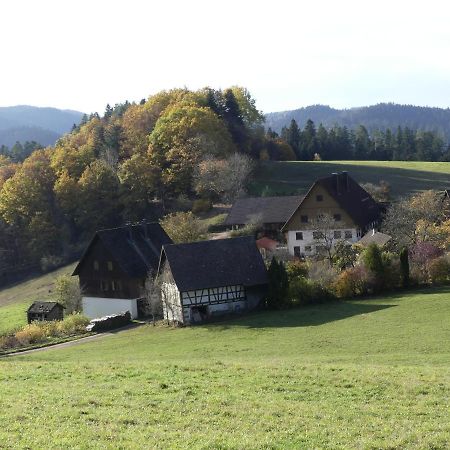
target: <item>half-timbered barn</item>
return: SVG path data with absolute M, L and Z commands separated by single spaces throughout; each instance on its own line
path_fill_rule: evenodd
M 162 252 L 159 273 L 162 285 L 163 309 L 166 320 L 187 324 L 197 323 L 215 316 L 223 314 L 238 313 L 253 309 L 260 303 L 266 292 L 267 284 L 267 272 L 261 255 L 253 238 L 249 237 L 213 240 L 184 244 L 165 245 Z
M 173 243 L 159 223 L 147 223 L 145 224 L 128 226 L 98 231 L 88 246 L 75 269 L 72 275 L 78 275 L 81 289 L 83 293 L 82 304 L 84 314 L 91 319 L 107 315 L 129 311 L 133 319 L 140 315 L 140 308 L 143 286 L 150 271 L 156 275 L 158 268 L 162 246 Z

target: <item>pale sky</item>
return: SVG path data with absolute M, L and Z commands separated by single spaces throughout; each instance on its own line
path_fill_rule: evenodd
M 220 88 L 236 85 L 246 86 L 257 101 L 257 107 L 265 112 L 286 110 L 319 103 L 341 108 L 388 102 L 445 107 L 450 107 L 450 4 L 445 1 L 362 0 L 308 1 L 184 0 L 148 1 L 128 0 L 0 0 L 0 106 L 28 104 L 103 113 L 105 105 L 130 100 L 138 101 L 163 89 L 186 86 L 195 89 L 205 86 Z

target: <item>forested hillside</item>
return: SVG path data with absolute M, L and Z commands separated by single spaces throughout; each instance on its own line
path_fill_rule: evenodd
M 55 146 L 35 151 L 22 162 L 0 155 L 0 262 L 4 273 L 41 265 L 47 268 L 60 263 L 77 255 L 95 230 L 145 219 L 155 220 L 171 208 L 176 209 L 177 200 L 201 198 L 210 202 L 227 195 L 229 199 L 238 193 L 245 173 L 239 172 L 253 159 L 275 158 L 291 159 L 295 157 L 289 145 L 265 135 L 261 125 L 263 118 L 246 89 L 234 87 L 225 91 L 205 89 L 194 92 L 184 89 L 161 92 L 138 104 L 126 102 L 113 108 L 108 105 L 103 116 L 93 114 L 68 134 L 58 140 Z M 241 179 L 233 182 L 232 178 L 241 173 Z
M 294 119 L 300 127 L 304 127 L 309 118 L 317 124 L 322 123 L 324 127 L 331 128 L 336 124 L 349 129 L 354 129 L 360 125 L 364 126 L 368 131 L 394 129 L 398 126 L 427 131 L 437 131 L 446 141 L 450 141 L 450 109 L 401 105 L 390 103 L 383 103 L 365 107 L 338 110 L 324 105 L 314 105 L 289 111 L 266 113 L 266 126 L 279 133 L 284 126 L 289 126 L 290 121 Z
M 77 111 L 67 110 L 62 110 L 54 108 L 46 108 L 21 105 L 22 106 L 0 107 L 0 144 L 11 148 L 17 141 L 23 144 L 25 141 L 35 141 L 44 146 L 55 144 L 56 140 L 63 134 L 70 131 L 73 125 L 80 123 L 83 113 Z

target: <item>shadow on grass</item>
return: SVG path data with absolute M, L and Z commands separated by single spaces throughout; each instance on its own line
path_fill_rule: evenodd
M 443 189 L 450 186 L 450 175 L 446 173 L 391 167 L 359 165 L 351 162 L 342 164 L 327 162 L 301 164 L 301 162 L 280 162 L 276 163 L 266 163 L 262 165 L 250 187 L 251 194 L 256 195 L 267 185 L 272 193 L 304 193 L 317 178 L 329 175 L 333 172 L 347 170 L 356 181 L 363 183 L 367 182 L 378 183 L 383 179 L 391 184 L 392 193 L 394 197 L 402 196 L 414 192 L 430 189 Z
M 396 306 L 397 305 L 351 303 L 343 302 L 335 302 L 335 303 L 295 308 L 294 309 L 277 311 L 260 311 L 228 320 L 226 324 L 224 321 L 200 325 L 212 331 L 223 330 L 234 328 L 238 326 L 250 328 L 270 328 L 318 326 L 327 323 L 345 319 L 354 316 L 368 314 Z

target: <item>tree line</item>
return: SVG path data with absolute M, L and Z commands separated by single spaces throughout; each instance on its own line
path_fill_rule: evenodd
M 362 125 L 358 126 L 355 130 L 351 130 L 344 126 L 335 125 L 327 130 L 321 123 L 317 128 L 311 119 L 306 122 L 305 127 L 301 130 L 296 121 L 292 119 L 289 126 L 282 128 L 280 137 L 291 147 L 297 160 L 388 160 L 443 161 L 450 161 L 450 147 L 437 132 L 429 131 L 413 130 L 407 127 L 397 127 L 396 129 L 376 130 L 371 133 Z M 273 138 L 277 138 L 278 134 L 269 129 L 268 134 Z

